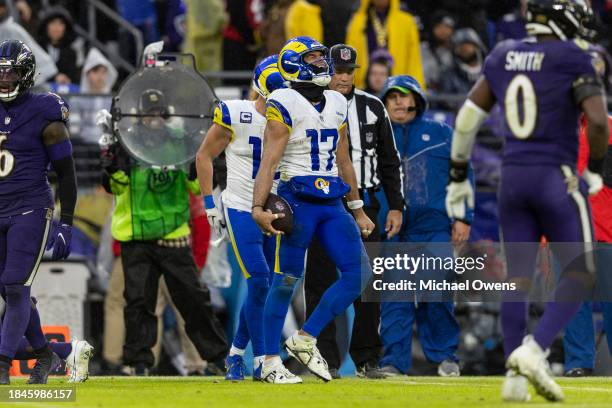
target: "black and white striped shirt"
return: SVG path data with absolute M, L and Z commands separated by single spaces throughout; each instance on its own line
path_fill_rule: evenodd
M 348 128 L 350 156 L 356 173 L 359 190 L 383 188 L 391 209 L 403 210 L 403 199 L 401 185 L 400 157 L 396 147 L 391 124 L 387 113 L 382 102 L 376 97 L 366 92 L 356 89 L 353 94 L 348 96 Z

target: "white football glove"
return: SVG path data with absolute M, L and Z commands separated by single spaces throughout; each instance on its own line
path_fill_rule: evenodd
M 114 137 L 111 134 L 107 133 L 102 133 L 101 137 L 99 138 L 98 143 L 101 148 L 106 148 L 114 143 L 115 141 Z
M 162 41 L 157 41 L 159 42 L 154 42 L 147 45 L 144 50 L 143 52 L 143 56 L 145 57 L 149 54 L 158 54 L 162 52 L 163 50 L 164 42 Z
M 586 168 L 582 174 L 583 178 L 588 185 L 588 191 L 590 195 L 594 195 L 598 193 L 603 187 L 603 180 L 600 174 L 594 173 L 590 171 Z
M 226 225 L 225 224 L 223 216 L 217 207 L 211 207 L 213 208 L 205 209 L 206 213 L 209 224 L 212 230 L 216 235 L 218 237 L 223 237 Z
M 95 121 L 97 126 L 101 129 L 103 133 L 112 133 L 112 116 L 110 112 L 106 109 L 102 109 L 96 113 Z
M 461 182 L 450 182 L 447 188 L 447 193 L 445 203 L 448 216 L 457 220 L 464 220 L 466 216 L 466 209 L 465 205 L 467 200 L 467 208 L 474 209 L 474 191 L 468 179 Z

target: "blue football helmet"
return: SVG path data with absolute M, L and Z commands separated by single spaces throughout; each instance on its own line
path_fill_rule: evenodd
M 255 67 L 253 78 L 253 89 L 264 98 L 267 98 L 275 89 L 287 88 L 287 84 L 278 69 L 278 55 L 274 54 L 265 58 Z
M 527 0 L 527 22 L 526 26 L 527 32 L 531 35 L 535 35 L 552 34 L 562 40 L 566 40 L 578 37 L 585 38 L 589 38 L 593 36 L 591 27 L 594 20 L 593 12 L 585 0 Z
M 278 67 L 281 74 L 284 79 L 291 82 L 296 82 L 313 83 L 319 86 L 327 86 L 331 80 L 333 74 L 333 70 L 331 62 L 329 58 L 329 49 L 317 41 L 309 37 L 301 36 L 288 40 L 279 53 Z M 315 51 L 320 51 L 323 55 L 321 59 L 310 63 L 304 62 L 304 56 Z
M 0 43 L 0 100 L 7 102 L 14 100 L 19 94 L 28 90 L 34 83 L 36 64 L 34 55 L 28 46 L 22 42 L 17 40 L 5 40 Z
M 386 81 L 380 95 L 381 100 L 384 102 L 388 93 L 394 90 L 400 91 L 405 94 L 410 93 L 414 94 L 418 115 L 423 114 L 428 108 L 428 101 L 425 93 L 419 83 L 414 77 L 406 75 L 390 76 Z

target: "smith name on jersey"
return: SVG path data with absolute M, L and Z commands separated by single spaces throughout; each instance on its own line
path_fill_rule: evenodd
M 566 41 L 556 40 L 537 42 L 528 39 L 519 41 L 509 40 L 498 44 L 486 60 L 483 72 L 492 91 L 499 103 L 505 118 L 505 125 L 503 131 L 506 142 L 503 161 L 507 164 L 513 163 L 524 165 L 535 164 L 570 165 L 574 167 L 576 161 L 578 145 L 578 120 L 580 113 L 580 92 L 576 92 L 585 78 L 597 78 L 597 65 L 602 61 L 593 53 L 590 44 L 581 40 Z
M 290 134 L 284 154 L 279 166 L 282 181 L 286 181 L 295 176 L 319 175 L 324 176 L 338 176 L 338 171 L 335 158 L 339 135 L 338 131 L 347 125 L 347 100 L 343 95 L 335 91 L 329 90 L 324 90 L 324 106 L 320 113 L 313 104 L 296 91 L 291 89 L 280 89 L 273 92 L 268 98 L 266 114 L 268 120 L 273 120 L 283 123 L 288 127 Z
M 9 104 L 0 104 L 0 218 L 18 214 L 35 209 L 48 208 L 53 208 L 53 201 L 51 189 L 47 177 L 50 161 L 42 138 L 43 130 L 51 123 L 57 121 L 66 122 L 68 118 L 68 106 L 61 97 L 53 93 L 37 94 L 27 92 L 19 96 Z

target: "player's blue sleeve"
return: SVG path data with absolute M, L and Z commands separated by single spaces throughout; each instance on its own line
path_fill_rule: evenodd
M 341 123 L 338 130 L 341 130 L 348 126 L 348 117 L 347 115 Z
M 234 130 L 232 126 L 231 116 L 229 110 L 227 106 L 223 101 L 219 101 L 218 105 L 215 107 L 213 117 L 213 123 L 217 124 L 229 130 L 232 134 L 232 141 L 235 134 Z
M 279 101 L 272 99 L 268 99 L 266 103 L 266 119 L 276 121 L 285 124 L 288 128 L 290 132 L 293 126 L 291 117 L 287 109 Z

